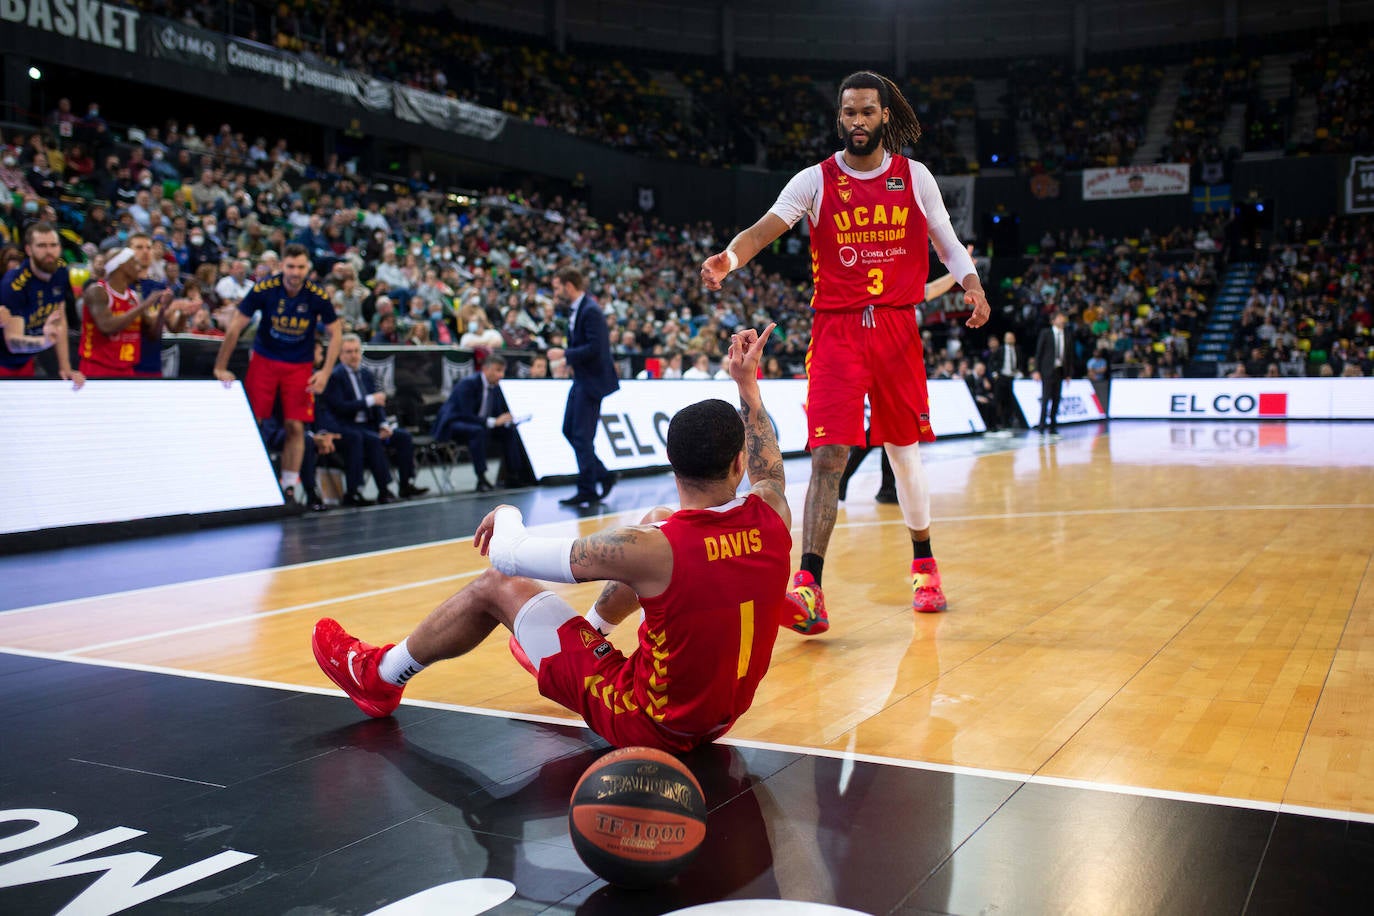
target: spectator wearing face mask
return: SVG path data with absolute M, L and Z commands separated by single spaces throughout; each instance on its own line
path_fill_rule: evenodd
M 457 339 L 452 326 L 442 304 L 432 304 L 429 309 L 428 321 L 430 340 L 434 345 L 449 346 L 455 345 Z
M 222 258 L 222 252 L 218 243 L 208 236 L 203 226 L 198 225 L 191 228 L 188 240 L 188 268 L 192 273 L 196 273 L 202 265 L 209 264 L 218 266 Z
M 180 182 L 181 174 L 177 166 L 168 160 L 166 151 L 161 149 L 154 149 L 151 153 L 151 160 L 148 167 L 156 179 L 163 182 Z

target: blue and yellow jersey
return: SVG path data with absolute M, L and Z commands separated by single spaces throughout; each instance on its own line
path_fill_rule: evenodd
M 25 336 L 42 337 L 45 323 L 53 312 L 75 302 L 65 262 L 45 281 L 33 272 L 30 261 L 27 257 L 18 267 L 7 272 L 0 283 L 0 304 L 9 309 L 12 314 L 23 319 Z M 10 353 L 7 347 L 0 347 L 0 365 L 10 369 L 22 369 L 35 355 Z
M 278 274 L 258 283 L 238 305 L 239 312 L 249 317 L 260 311 L 261 316 L 253 348 L 255 352 L 274 360 L 292 363 L 313 363 L 315 331 L 317 324 L 331 325 L 337 318 L 332 304 L 319 285 L 307 280 L 295 297 L 288 296 L 283 284 L 282 275 Z
M 143 340 L 138 363 L 134 367 L 134 373 L 138 376 L 160 376 L 162 369 L 161 354 L 162 350 L 160 337 Z M 165 283 L 151 278 L 141 278 L 137 285 L 140 301 L 144 301 L 167 286 Z M 146 312 L 147 320 L 157 322 L 157 309 Z

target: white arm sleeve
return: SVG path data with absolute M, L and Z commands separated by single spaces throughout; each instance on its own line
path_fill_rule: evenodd
M 956 236 L 951 224 L 947 221 L 940 227 L 931 227 L 930 236 L 938 256 L 958 282 L 962 282 L 967 275 L 977 273 L 976 267 L 966 248 Z
M 545 581 L 571 583 L 577 582 L 571 570 L 571 551 L 575 538 L 555 538 L 530 536 L 523 525 L 523 517 L 519 510 L 508 506 L 497 510 L 492 538 L 489 547 L 489 557 L 494 568 L 507 576 L 525 576 Z
M 818 217 L 823 187 L 821 168 L 819 164 L 807 168 L 796 174 L 786 185 L 769 211 L 783 220 L 791 228 L 805 215 L 809 215 L 813 224 Z

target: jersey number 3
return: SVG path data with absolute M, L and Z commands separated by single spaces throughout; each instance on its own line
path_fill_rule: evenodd
M 870 285 L 866 287 L 866 291 L 870 294 L 876 296 L 881 295 L 884 290 L 884 277 L 883 270 L 878 268 L 869 269 L 867 276 L 873 281 Z

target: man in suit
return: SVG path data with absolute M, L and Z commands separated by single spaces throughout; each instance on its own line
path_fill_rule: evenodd
M 1018 348 L 1015 334 L 1011 331 L 1006 331 L 1001 347 L 994 348 L 990 345 L 985 361 L 992 377 L 994 396 L 994 414 L 999 428 L 1009 434 L 1016 424 L 1016 411 L 1014 395 L 1014 381 L 1023 374 L 1022 358 Z
M 606 498 L 618 479 L 596 456 L 593 445 L 602 399 L 619 389 L 604 315 L 595 300 L 585 294 L 585 282 L 580 270 L 566 265 L 556 271 L 551 282 L 554 297 L 571 307 L 567 349 L 551 348 L 548 352 L 551 367 L 556 369 L 565 363 L 573 376 L 565 411 L 563 434 L 575 452 L 578 468 L 578 488 L 572 496 L 560 500 L 560 504 L 568 506 L 586 506 Z
M 1053 314 L 1051 326 L 1041 331 L 1037 342 L 1036 355 L 1036 376 L 1042 383 L 1041 411 L 1037 428 L 1041 433 L 1057 434 L 1057 414 L 1061 398 L 1061 391 L 1064 380 L 1072 377 L 1074 366 L 1072 339 L 1066 330 L 1067 318 L 1061 310 Z
M 423 495 L 428 489 L 414 485 L 415 466 L 413 441 L 409 432 L 388 422 L 385 415 L 386 394 L 377 390 L 372 372 L 362 367 L 362 343 L 358 335 L 350 334 L 344 336 L 339 363 L 332 373 L 325 391 L 325 400 L 338 423 L 361 434 L 364 456 L 377 484 L 379 504 L 394 502 L 398 498 L 387 488 L 390 480 L 388 454 L 395 465 L 400 479 L 400 499 Z
M 486 356 L 480 372 L 466 376 L 456 384 L 435 421 L 432 433 L 436 441 L 450 440 L 466 444 L 477 476 L 476 492 L 492 491 L 495 487 L 486 475 L 488 449 L 493 440 L 500 442 L 508 484 L 515 464 L 514 456 L 517 448 L 514 421 L 499 385 L 506 372 L 506 359 L 494 351 Z

